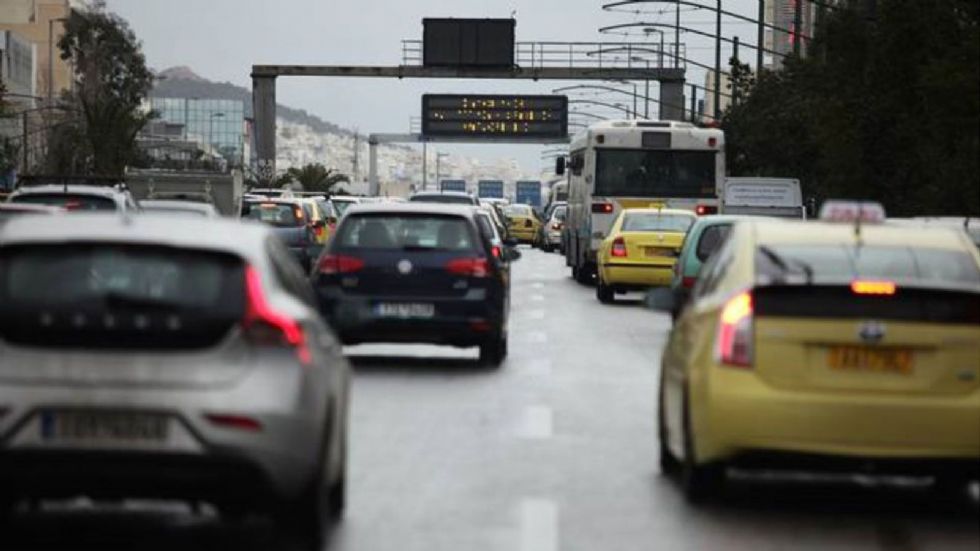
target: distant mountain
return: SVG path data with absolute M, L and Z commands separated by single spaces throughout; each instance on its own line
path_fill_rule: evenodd
M 154 97 L 165 97 L 240 100 L 244 102 L 246 117 L 251 117 L 253 109 L 251 91 L 228 82 L 220 83 L 208 80 L 198 75 L 187 66 L 177 66 L 157 73 L 158 80 L 150 95 Z M 317 132 L 351 136 L 351 131 L 325 121 L 303 110 L 294 109 L 277 103 L 277 116 L 293 123 L 307 125 Z

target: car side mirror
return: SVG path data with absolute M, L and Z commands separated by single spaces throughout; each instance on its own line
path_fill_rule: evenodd
M 563 155 L 556 158 L 555 174 L 561 176 L 565 174 L 566 168 L 566 159 Z
M 506 249 L 506 253 L 507 260 L 512 262 L 518 260 L 522 257 L 522 253 L 516 248 L 509 245 Z
M 645 301 L 646 306 L 653 310 L 673 314 L 677 308 L 677 300 L 672 290 L 667 287 L 658 287 L 650 290 L 647 294 Z

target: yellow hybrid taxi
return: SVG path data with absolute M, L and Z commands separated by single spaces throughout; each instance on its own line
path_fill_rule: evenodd
M 503 207 L 503 211 L 505 215 L 509 220 L 508 229 L 512 237 L 523 243 L 533 244 L 537 238 L 542 222 L 538 219 L 530 205 L 520 204 L 511 204 Z
M 760 219 L 738 221 L 726 242 L 703 268 L 691 298 L 681 312 L 662 355 L 659 421 L 662 470 L 679 473 L 686 495 L 695 502 L 723 489 L 727 467 L 886 473 L 932 476 L 937 489 L 962 491 L 980 472 L 980 255 L 963 230 L 891 226 L 877 218 L 878 223 L 792 222 Z M 661 296 L 655 307 L 664 308 L 670 297 Z
M 614 222 L 608 235 L 601 245 L 598 254 L 598 270 L 596 286 L 597 299 L 604 304 L 614 302 L 615 294 L 659 286 L 669 286 L 673 278 L 673 270 L 687 232 L 696 220 L 696 215 L 690 211 L 677 209 L 629 208 L 623 210 Z

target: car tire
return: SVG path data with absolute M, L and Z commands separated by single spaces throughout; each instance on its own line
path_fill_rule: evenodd
M 691 503 L 697 505 L 709 502 L 720 494 L 724 488 L 726 476 L 725 465 L 717 463 L 698 464 L 696 461 L 691 427 L 689 403 L 685 392 L 684 415 L 683 421 L 684 427 L 685 458 L 681 463 L 681 483 L 685 497 Z
M 348 453 L 348 430 L 345 424 L 342 430 L 343 434 L 340 445 L 341 461 L 339 477 L 332 483 L 330 488 L 327 502 L 329 515 L 334 520 L 340 520 L 343 516 L 346 506 L 347 469 Z
M 665 389 L 664 382 L 663 367 L 661 367 L 660 387 L 658 393 L 659 397 L 658 412 L 658 431 L 659 453 L 659 464 L 662 474 L 669 476 L 679 473 L 681 469 L 681 464 L 670 450 L 667 443 L 669 438 L 668 430 L 666 424 L 666 416 L 664 400 Z
M 480 364 L 491 367 L 499 367 L 502 363 L 508 354 L 507 335 L 502 335 L 491 338 L 484 342 L 479 347 L 479 360 Z
M 592 272 L 587 265 L 582 265 L 584 266 L 578 268 L 574 273 L 574 276 L 577 282 L 583 285 L 590 285 L 593 281 L 592 276 Z
M 605 304 L 613 304 L 615 301 L 615 293 L 613 288 L 605 284 L 599 276 L 596 283 L 596 296 L 600 303 Z

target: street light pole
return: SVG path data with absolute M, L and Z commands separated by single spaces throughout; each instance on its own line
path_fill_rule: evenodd
M 718 117 L 720 113 L 720 86 L 721 64 L 721 34 L 722 30 L 721 23 L 722 8 L 721 4 L 721 0 L 717 0 L 716 17 L 715 55 L 714 86 L 713 116 Z
M 763 63 L 765 35 L 766 0 L 759 0 L 759 6 L 757 46 L 756 50 L 757 56 L 757 61 L 756 74 L 760 76 L 763 67 Z

